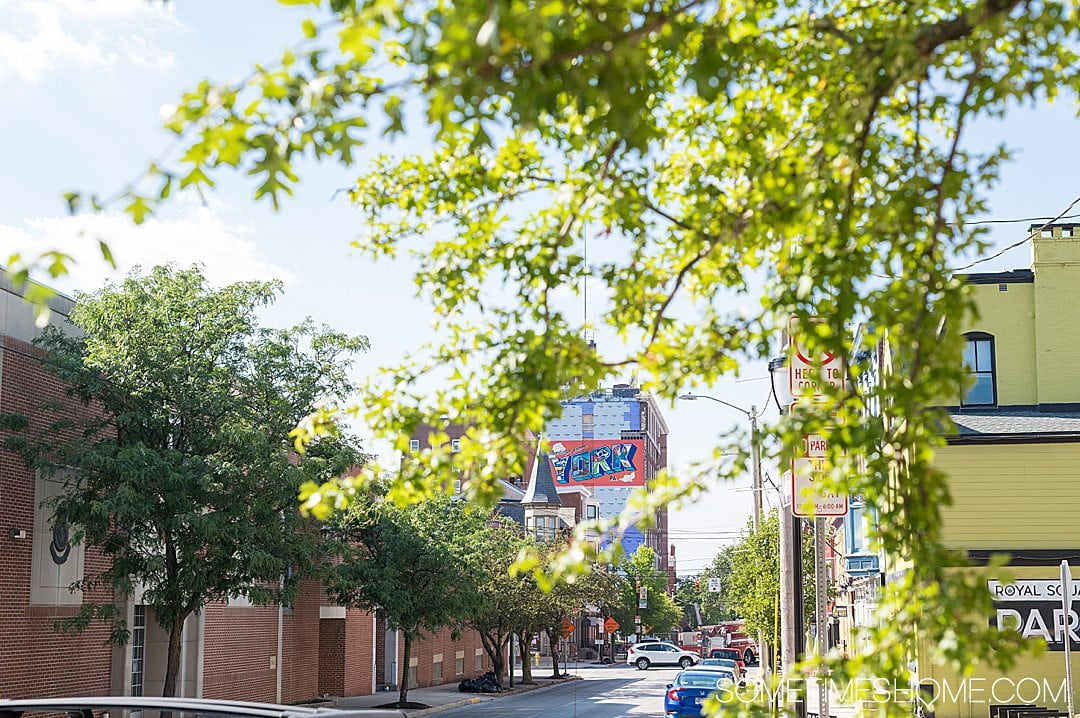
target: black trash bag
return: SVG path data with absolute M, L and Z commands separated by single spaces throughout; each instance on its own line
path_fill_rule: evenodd
M 459 692 L 482 693 L 496 693 L 502 691 L 502 687 L 497 678 L 495 672 L 489 672 L 478 678 L 466 679 L 460 682 L 458 688 Z

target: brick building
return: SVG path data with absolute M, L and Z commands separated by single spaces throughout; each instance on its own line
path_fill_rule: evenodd
M 67 589 L 87 572 L 98 573 L 106 560 L 100 553 L 69 543 L 66 527 L 56 526 L 42 501 L 62 490 L 62 476 L 46 477 L 28 469 L 20 455 L 0 450 L 0 589 L 0 696 L 18 698 L 72 695 L 161 695 L 168 638 L 137 590 L 129 597 L 116 597 L 109 588 L 97 588 L 87 596 Z M 330 605 L 317 581 L 306 581 L 292 606 L 254 606 L 242 600 L 210 604 L 185 624 L 179 692 L 183 696 L 295 703 L 325 694 L 365 695 L 375 690 L 376 623 L 373 614 Z M 62 384 L 41 366 L 41 352 L 30 343 L 38 334 L 31 307 L 5 274 L 0 273 L 0 412 L 27 415 L 34 429 L 61 416 L 80 420 L 90 411 L 65 394 Z M 57 619 L 77 615 L 84 601 L 99 603 L 123 602 L 131 635 L 125 646 L 108 646 L 108 626 L 93 623 L 81 634 L 59 634 L 53 627 Z M 67 317 L 74 301 L 58 296 L 50 302 L 52 325 L 70 329 Z
M 66 694 L 106 694 L 110 693 L 112 649 L 107 646 L 108 628 L 101 624 L 92 625 L 81 635 L 61 635 L 52 628 L 55 620 L 76 615 L 84 599 L 104 603 L 112 600 L 111 590 L 97 589 L 89 595 L 71 594 L 66 587 L 82 577 L 84 569 L 99 570 L 105 561 L 100 554 L 68 544 L 65 527 L 54 527 L 44 514 L 35 508 L 41 501 L 57 493 L 60 484 L 29 469 L 19 455 L 2 450 L 0 460 L 0 582 L 0 697 L 60 696 Z M 36 429 L 55 418 L 38 409 L 44 401 L 57 402 L 58 412 L 76 420 L 86 414 L 81 406 L 66 399 L 60 382 L 40 366 L 41 352 L 29 343 L 38 332 L 29 306 L 3 274 L 0 285 L 0 412 L 26 415 Z M 53 324 L 63 326 L 72 301 L 59 297 L 50 302 Z

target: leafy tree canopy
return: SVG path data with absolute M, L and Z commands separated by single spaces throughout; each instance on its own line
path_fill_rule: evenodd
M 516 437 L 558 414 L 566 386 L 584 390 L 629 368 L 662 397 L 672 398 L 688 383 L 710 384 L 749 357 L 764 357 L 790 314 L 802 318 L 806 352 L 851 355 L 887 336 L 896 340 L 891 362 L 902 370 L 864 393 L 838 388 L 816 409 L 791 416 L 779 428 L 782 463 L 807 432 L 830 434 L 831 485 L 862 496 L 878 513 L 880 547 L 914 567 L 883 596 L 881 623 L 863 656 L 835 670 L 865 671 L 904 681 L 916 624 L 936 659 L 964 668 L 979 659 L 1009 664 L 1008 638 L 985 627 L 986 591 L 972 576 L 946 570 L 958 560 L 941 547 L 939 508 L 949 500 L 946 479 L 930 465 L 943 417 L 928 408 L 963 382 L 958 337 L 939 328 L 971 311 L 962 283 L 949 268 L 951 259 L 980 247 L 980 229 L 964 220 L 986 209 L 982 192 L 998 178 L 1006 149 L 972 150 L 963 134 L 978 118 L 998 116 L 1014 102 L 1044 102 L 1080 87 L 1077 57 L 1078 9 L 1063 0 L 918 0 L 907 3 L 659 0 L 618 3 L 589 0 L 424 2 L 311 0 L 315 16 L 301 25 L 302 41 L 237 83 L 204 81 L 181 98 L 165 126 L 178 137 L 179 154 L 121 193 L 128 212 L 139 222 L 178 185 L 206 191 L 222 170 L 239 170 L 255 178 L 255 197 L 278 204 L 299 181 L 301 156 L 350 165 L 355 147 L 380 131 L 394 138 L 416 117 L 435 129 L 432 151 L 379 159 L 359 172 L 351 192 L 365 230 L 356 245 L 376 259 L 413 251 L 418 259 L 417 285 L 439 317 L 440 335 L 427 354 L 374 380 L 358 413 L 386 437 L 403 437 L 424 420 L 447 416 L 475 428 L 454 457 L 437 445 L 401 477 L 397 494 L 411 500 L 447 485 L 452 467 L 473 469 L 470 495 L 491 501 L 496 479 L 520 471 L 523 452 Z M 573 313 L 559 301 L 586 281 L 602 284 L 605 321 L 626 343 L 614 351 L 594 352 Z M 647 516 L 655 504 L 697 494 L 704 476 L 728 478 L 743 468 L 736 462 L 682 482 L 660 480 L 631 510 Z M 326 513 L 348 486 L 308 491 L 310 509 Z M 417 378 L 434 371 L 452 380 L 433 398 L 415 389 Z M 331 417 L 323 413 L 307 422 L 299 439 L 322 432 Z M 861 418 L 868 398 L 882 407 L 880 421 Z M 865 320 L 872 325 L 852 347 L 849 328 Z M 586 237 L 606 251 L 585 261 Z M 72 205 L 95 205 L 94 199 L 74 196 Z

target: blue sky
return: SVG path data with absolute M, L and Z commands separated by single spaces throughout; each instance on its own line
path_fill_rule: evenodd
M 359 232 L 358 217 L 342 196 L 331 200 L 335 189 L 349 184 L 354 174 L 338 167 L 306 164 L 298 194 L 278 213 L 249 199 L 253 185 L 227 175 L 206 207 L 191 199 L 177 201 L 162 218 L 135 230 L 120 217 L 66 218 L 61 194 L 70 188 L 108 193 L 122 186 L 168 143 L 160 128 L 160 111 L 201 78 L 240 78 L 254 60 L 269 60 L 297 38 L 306 10 L 282 7 L 268 0 L 191 0 L 166 4 L 143 0 L 0 0 L 0 91 L 6 109 L 0 119 L 0 254 L 59 244 L 86 258 L 61 290 L 94 289 L 108 276 L 85 237 L 102 237 L 111 243 L 122 269 L 164 261 L 203 262 L 215 281 L 277 277 L 286 281 L 286 293 L 267 317 L 268 324 L 286 325 L 309 315 L 338 329 L 370 337 L 374 349 L 362 360 L 362 372 L 393 363 L 428 338 L 430 313 L 415 294 L 408 260 L 375 265 L 349 254 L 348 243 Z M 977 124 L 968 145 L 985 149 L 1002 140 L 1016 151 L 1000 185 L 991 192 L 989 218 L 1014 218 L 1058 214 L 1080 194 L 1080 146 L 1075 97 L 1063 97 L 1052 107 L 1017 107 L 1002 119 Z M 671 524 L 681 572 L 702 567 L 720 544 L 719 533 L 742 528 L 751 506 L 750 494 L 737 486 L 716 489 L 696 505 L 673 513 Z M 717 434 L 747 422 L 739 414 L 716 403 L 699 401 L 665 408 L 670 428 L 670 464 L 673 469 L 708 456 Z M 764 367 L 750 365 L 741 373 L 744 380 L 698 389 L 743 406 L 762 405 L 769 392 Z M 1029 266 L 1026 245 L 980 267 L 989 270 Z M 996 225 L 990 238 L 1001 248 L 1024 237 L 1026 224 Z M 388 466 L 395 462 L 386 446 L 374 444 Z M 407 143 L 424 142 L 424 131 L 415 129 Z

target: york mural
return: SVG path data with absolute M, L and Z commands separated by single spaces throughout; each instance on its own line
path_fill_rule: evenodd
M 549 457 L 556 485 L 615 486 L 644 486 L 643 440 L 603 439 L 585 439 L 587 440 L 553 441 Z

